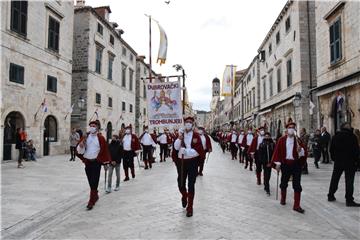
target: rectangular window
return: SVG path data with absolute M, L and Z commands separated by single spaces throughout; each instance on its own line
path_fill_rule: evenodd
M 112 80 L 112 73 L 113 67 L 114 57 L 110 55 L 109 58 L 108 73 L 108 79 L 111 80 Z
M 122 47 L 122 55 L 125 56 L 127 55 L 127 51 L 125 47 Z
M 280 92 L 281 90 L 281 70 L 280 66 L 277 70 L 277 92 Z
M 109 41 L 111 45 L 114 45 L 114 36 L 112 35 L 110 35 L 110 40 Z
M 133 105 L 132 104 L 128 105 L 130 106 L 129 112 L 132 113 L 133 111 Z
M 101 104 L 101 94 L 97 93 L 96 92 L 96 96 L 95 103 L 97 104 Z
M 252 94 L 253 98 L 253 107 L 255 107 L 255 89 L 253 87 L 253 96 Z
M 103 27 L 99 22 L 97 25 L 97 32 L 101 35 L 103 35 Z
M 271 55 L 272 51 L 272 44 L 270 42 L 268 49 L 269 53 L 269 57 Z
M 112 103 L 112 99 L 110 96 L 108 99 L 108 107 L 112 108 L 113 104 Z
M 143 97 L 146 98 L 147 97 L 146 92 L 146 86 L 144 83 L 143 88 Z
M 130 54 L 130 61 L 133 62 L 134 58 L 133 54 Z
M 57 91 L 57 78 L 49 75 L 47 77 L 47 91 L 56 93 Z
M 134 71 L 133 70 L 129 68 L 129 90 L 132 91 L 133 89 L 133 79 Z
M 24 67 L 22 66 L 11 63 L 10 64 L 9 77 L 9 81 L 21 84 L 24 84 Z
M 96 47 L 96 67 L 95 71 L 100 74 L 101 72 L 102 52 L 102 48 L 98 47 Z
M 122 111 L 125 112 L 126 110 L 126 103 L 124 102 L 122 102 Z
M 291 86 L 292 84 L 292 62 L 290 58 L 288 61 L 287 59 L 287 65 L 286 63 L 287 67 L 287 87 Z
M 143 111 L 143 116 L 146 116 L 147 112 L 146 114 L 146 108 L 144 108 Z
M 291 27 L 291 25 L 290 16 L 286 19 L 285 24 L 285 29 L 287 33 L 290 29 Z
M 263 81 L 263 99 L 265 102 L 266 98 L 266 80 L 265 82 L 266 78 L 264 78 Z
M 122 73 L 121 80 L 122 78 L 121 85 L 122 87 L 126 87 L 126 72 L 127 66 L 124 64 L 122 64 Z
M 272 74 L 273 76 L 272 71 L 269 76 L 269 92 L 270 98 L 273 94 L 273 78 Z
M 280 42 L 280 31 L 278 31 L 276 35 L 276 44 L 279 44 Z
M 49 17 L 48 36 L 48 48 L 57 52 L 59 51 L 59 31 L 60 25 L 59 21 L 58 21 L 51 17 Z
M 334 22 L 329 28 L 330 40 L 330 63 L 333 64 L 341 60 L 342 56 L 342 52 L 341 33 L 341 20 L 340 18 Z
M 11 30 L 15 32 L 24 36 L 26 36 L 27 32 L 27 14 L 28 2 L 26 1 L 11 1 L 11 21 L 10 26 Z

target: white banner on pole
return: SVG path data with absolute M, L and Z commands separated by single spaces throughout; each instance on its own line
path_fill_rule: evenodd
M 175 82 L 155 83 L 148 83 L 146 88 L 147 92 L 148 115 L 149 125 L 151 127 L 179 127 L 183 122 L 182 110 L 181 99 L 181 92 L 180 81 Z

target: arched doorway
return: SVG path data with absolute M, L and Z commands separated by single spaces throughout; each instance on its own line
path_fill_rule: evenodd
M 5 119 L 4 126 L 4 135 L 3 156 L 3 160 L 11 160 L 12 158 L 12 145 L 15 144 L 16 140 L 17 129 L 20 128 L 24 128 L 25 126 L 25 121 L 23 115 L 19 112 L 13 111 L 8 114 Z
M 107 142 L 109 143 L 112 137 L 112 124 L 113 123 L 109 122 L 108 121 L 106 130 Z
M 44 141 L 43 155 L 46 156 L 50 155 L 50 142 L 57 142 L 58 135 L 57 137 L 58 130 L 57 127 L 57 122 L 54 116 L 50 115 L 46 117 L 44 124 L 44 130 L 43 143 Z

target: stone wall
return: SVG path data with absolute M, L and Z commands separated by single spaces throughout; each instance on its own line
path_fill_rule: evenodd
M 23 117 L 25 121 L 25 129 L 28 134 L 28 139 L 33 139 L 39 156 L 43 156 L 44 141 L 43 143 L 44 123 L 47 116 L 51 115 L 55 117 L 57 124 L 57 141 L 50 143 L 50 155 L 62 154 L 68 151 L 68 139 L 70 131 L 70 116 L 65 121 L 65 116 L 70 109 L 72 58 L 73 24 L 73 3 L 68 1 L 59 3 L 57 2 L 28 2 L 27 30 L 27 34 L 25 38 L 15 33 L 10 30 L 10 1 L 8 2 L 1 2 L 1 51 L 1 128 L 0 144 L 3 148 L 3 142 L 4 122 L 7 115 L 14 111 L 19 112 Z M 55 53 L 47 48 L 48 44 L 47 40 L 49 16 L 57 19 L 60 23 L 60 29 L 59 52 Z M 10 63 L 14 63 L 24 67 L 24 84 L 13 83 L 9 81 L 9 69 Z M 57 78 L 57 93 L 47 91 L 47 74 Z M 49 110 L 44 114 L 40 109 L 35 120 L 34 115 L 45 98 Z M 17 154 L 13 145 L 12 155 L 12 159 L 15 159 Z

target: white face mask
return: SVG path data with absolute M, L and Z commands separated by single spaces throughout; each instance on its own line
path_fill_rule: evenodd
M 242 135 L 244 135 L 244 132 L 239 133 Z
M 248 131 L 248 134 L 251 134 L 252 132 L 253 131 Z
M 90 127 L 89 130 L 90 133 L 93 134 L 97 132 L 97 128 L 95 127 Z
M 203 130 L 200 130 L 198 131 L 200 135 L 203 135 Z
M 148 129 L 146 129 L 145 132 L 148 133 Z
M 191 130 L 192 128 L 192 123 L 185 123 L 185 126 L 186 130 Z
M 287 131 L 288 135 L 293 136 L 295 133 L 295 129 L 291 128 L 287 129 Z
M 234 134 L 236 134 L 236 131 L 231 132 Z
M 261 130 L 260 133 L 261 136 L 264 136 L 265 132 L 264 130 Z
M 126 129 L 125 132 L 126 134 L 130 134 L 131 132 L 131 130 L 130 129 Z

